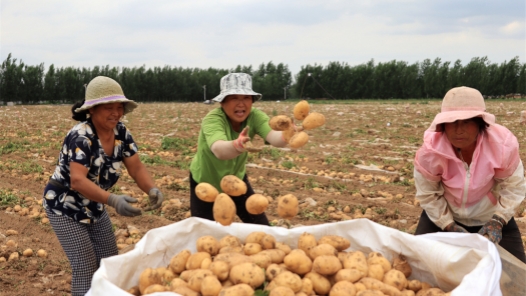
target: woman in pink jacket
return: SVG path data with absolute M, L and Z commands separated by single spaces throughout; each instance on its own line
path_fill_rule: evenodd
M 442 102 L 441 112 L 437 114 L 429 129 L 424 133 L 424 144 L 416 153 L 414 174 L 417 193 L 416 197 L 423 209 L 415 234 L 420 234 L 443 231 L 454 232 L 477 233 L 500 245 L 520 260 L 526 263 L 526 258 L 520 232 L 513 216 L 526 195 L 526 185 L 523 165 L 519 155 L 519 145 L 517 139 L 507 128 L 495 123 L 495 116 L 486 112 L 484 100 L 479 90 L 467 87 L 457 87 L 448 91 Z

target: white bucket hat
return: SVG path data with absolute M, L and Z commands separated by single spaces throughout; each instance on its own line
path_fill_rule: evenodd
M 122 89 L 118 82 L 108 77 L 102 76 L 97 76 L 87 85 L 85 99 L 83 105 L 75 110 L 76 113 L 80 113 L 93 107 L 100 104 L 116 103 L 119 102 L 124 103 L 124 115 L 132 111 L 139 105 L 132 100 L 130 100 L 125 97 Z
M 260 100 L 262 98 L 262 94 L 254 92 L 252 89 L 252 79 L 250 75 L 245 73 L 230 73 L 221 78 L 220 85 L 221 93 L 211 100 L 218 102 L 222 102 L 225 97 L 229 95 L 239 94 L 242 95 L 250 95 L 254 96 L 254 101 Z
M 430 131 L 441 132 L 440 124 L 454 122 L 458 120 L 463 120 L 476 117 L 480 117 L 489 125 L 495 124 L 495 115 L 486 112 L 485 102 L 481 93 L 477 90 L 473 88 L 463 86 L 459 87 L 453 88 L 447 92 L 442 101 L 441 112 L 436 115 L 429 129 Z

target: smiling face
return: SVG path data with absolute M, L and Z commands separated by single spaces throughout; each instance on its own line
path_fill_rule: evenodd
M 455 148 L 466 149 L 474 149 L 476 145 L 477 137 L 480 129 L 479 125 L 475 119 L 471 118 L 471 119 L 462 120 L 458 120 L 452 123 L 444 123 L 444 131 L 448 139 Z
M 102 104 L 95 106 L 89 110 L 92 121 L 96 129 L 100 131 L 104 131 L 113 130 L 116 126 L 122 117 L 124 113 L 124 103 L 110 103 L 108 104 Z
M 229 95 L 220 103 L 225 113 L 229 119 L 234 129 L 239 132 L 240 127 L 242 122 L 246 120 L 250 113 L 253 101 L 253 97 L 250 95 Z

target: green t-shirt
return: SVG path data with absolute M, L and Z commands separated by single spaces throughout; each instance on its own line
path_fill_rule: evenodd
M 209 183 L 221 192 L 220 185 L 221 179 L 226 175 L 235 175 L 239 178 L 243 178 L 245 174 L 246 170 L 245 166 L 249 155 L 246 151 L 233 159 L 227 160 L 221 160 L 216 157 L 211 150 L 212 144 L 218 140 L 231 141 L 238 138 L 239 132 L 234 131 L 227 116 L 224 112 L 222 108 L 217 108 L 210 111 L 203 119 L 199 135 L 197 152 L 192 161 L 190 167 L 190 171 L 194 180 L 198 183 L 203 182 Z M 249 136 L 252 140 L 256 134 L 265 139 L 271 129 L 268 123 L 270 117 L 261 110 L 252 107 L 251 111 L 247 119 L 242 123 L 240 132 L 244 127 L 249 126 Z

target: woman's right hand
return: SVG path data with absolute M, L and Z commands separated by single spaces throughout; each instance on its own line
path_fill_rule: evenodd
M 248 135 L 249 130 L 249 126 L 246 126 L 241 132 L 236 140 L 233 140 L 232 143 L 235 149 L 239 152 L 241 152 L 241 153 L 246 151 L 244 144 L 249 141 L 250 141 L 250 137 Z
M 468 233 L 469 233 L 466 229 L 461 226 L 460 226 L 454 222 L 452 222 L 444 228 L 445 231 L 450 232 Z
M 137 201 L 136 199 L 126 195 L 118 195 L 111 193 L 108 199 L 107 204 L 115 208 L 116 212 L 120 215 L 125 216 L 129 216 L 131 217 L 141 215 L 142 213 L 141 209 L 133 207 L 130 203 L 136 203 Z

